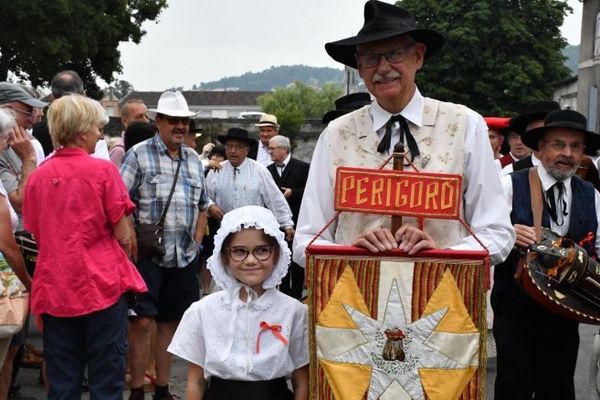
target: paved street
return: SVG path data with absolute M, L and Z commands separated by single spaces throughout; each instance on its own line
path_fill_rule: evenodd
M 581 340 L 575 384 L 577 397 L 578 400 L 586 400 L 590 397 L 587 394 L 588 377 L 590 362 L 590 350 L 594 334 L 598 331 L 598 327 L 587 325 L 580 325 L 580 334 Z M 23 368 L 19 374 L 18 381 L 22 386 L 19 392 L 23 398 L 36 399 L 45 399 L 45 394 L 43 388 L 38 382 L 39 370 L 31 368 Z M 179 359 L 174 359 L 173 370 L 171 386 L 174 393 L 184 398 L 185 390 L 185 383 L 187 370 L 186 363 Z M 493 382 L 495 375 L 495 359 L 490 359 L 488 363 L 488 374 L 486 391 L 487 395 L 486 399 L 493 400 Z M 30 337 L 30 342 L 41 348 L 41 335 L 33 328 Z M 89 396 L 86 392 L 81 399 L 89 400 Z M 152 394 L 146 394 L 146 400 L 152 399 Z M 124 400 L 129 397 L 127 391 L 124 395 Z

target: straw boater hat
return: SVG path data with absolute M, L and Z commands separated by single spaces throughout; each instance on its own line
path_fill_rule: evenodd
M 230 128 L 225 135 L 218 135 L 217 138 L 222 144 L 226 144 L 228 140 L 235 139 L 243 141 L 247 143 L 251 147 L 256 146 L 258 142 L 254 139 L 250 137 L 248 131 L 240 128 Z
M 418 28 L 412 15 L 404 8 L 375 0 L 369 0 L 364 6 L 364 25 L 356 36 L 333 42 L 328 43 L 324 46 L 328 54 L 335 60 L 353 68 L 357 68 L 357 64 L 355 59 L 356 47 L 358 45 L 390 38 L 406 34 L 426 45 L 425 61 L 439 51 L 443 45 L 445 40 L 444 36 L 435 30 Z
M 323 116 L 322 121 L 324 125 L 335 119 L 350 112 L 358 109 L 362 107 L 371 103 L 371 98 L 369 93 L 363 92 L 359 92 L 355 93 L 352 93 L 341 97 L 335 100 L 335 110 L 329 111 Z
M 523 113 L 516 117 L 511 119 L 510 126 L 512 130 L 520 135 L 524 135 L 526 132 L 526 127 L 535 120 L 543 119 L 551 112 L 560 110 L 560 105 L 554 101 L 539 101 L 534 103 L 529 104 Z
M 267 114 L 263 114 L 260 119 L 258 123 L 254 125 L 258 127 L 268 126 L 272 126 L 276 128 L 278 128 L 278 123 L 277 118 L 275 115 Z
M 191 117 L 198 114 L 189 110 L 187 102 L 181 92 L 177 91 L 165 91 L 160 97 L 156 108 L 148 110 L 148 114 L 153 120 L 157 114 L 161 114 L 173 117 Z
M 587 130 L 587 120 L 583 115 L 573 110 L 561 110 L 551 112 L 546 116 L 543 127 L 535 128 L 527 131 L 527 134 L 522 136 L 522 140 L 524 144 L 534 150 L 538 150 L 538 144 L 540 140 L 546 132 L 552 129 L 557 128 L 572 130 L 580 132 L 584 134 L 586 148 L 585 149 L 586 154 L 594 154 L 600 147 L 600 135 L 594 132 Z

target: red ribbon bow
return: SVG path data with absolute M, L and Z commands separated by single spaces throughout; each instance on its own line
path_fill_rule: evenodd
M 281 333 L 281 325 L 277 324 L 271 325 L 265 321 L 260 321 L 260 327 L 261 329 L 258 334 L 257 338 L 256 349 L 256 353 L 259 353 L 259 349 L 260 337 L 263 332 L 269 330 L 285 345 L 287 345 L 288 341 Z

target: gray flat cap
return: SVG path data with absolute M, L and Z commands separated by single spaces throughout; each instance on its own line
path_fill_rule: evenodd
M 0 82 L 0 105 L 15 102 L 20 102 L 35 108 L 42 108 L 48 104 L 39 100 L 38 100 L 33 97 L 17 84 L 6 82 Z

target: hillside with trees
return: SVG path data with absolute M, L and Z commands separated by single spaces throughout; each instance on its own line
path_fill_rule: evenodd
M 247 72 L 240 76 L 226 77 L 216 81 L 204 82 L 193 86 L 192 90 L 229 90 L 252 91 L 269 91 L 279 87 L 285 87 L 299 81 L 311 86 L 322 87 L 328 83 L 333 83 L 342 84 L 344 77 L 344 73 L 342 69 L 337 69 L 325 67 L 312 67 L 304 65 L 293 65 L 289 66 L 274 66 L 260 72 Z

